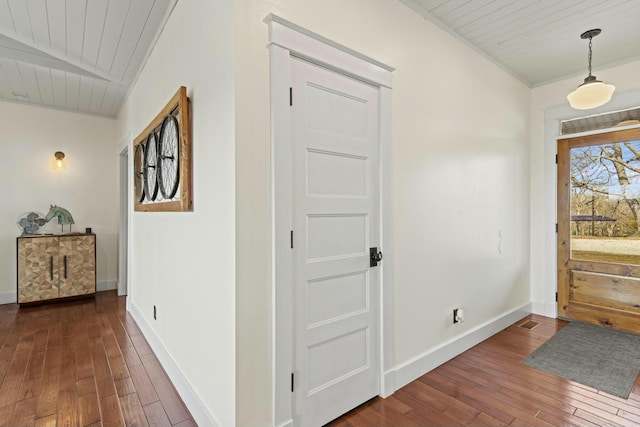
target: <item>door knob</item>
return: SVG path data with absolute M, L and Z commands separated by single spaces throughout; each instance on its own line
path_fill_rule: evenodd
M 370 267 L 374 267 L 378 265 L 378 262 L 382 261 L 383 256 L 382 252 L 378 252 L 378 248 L 377 247 L 374 247 L 370 248 Z

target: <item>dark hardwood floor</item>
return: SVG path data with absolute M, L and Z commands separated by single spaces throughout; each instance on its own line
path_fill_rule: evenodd
M 590 427 L 599 426 L 620 426 L 631 427 L 640 425 L 640 385 L 638 379 L 628 400 L 612 396 L 594 389 L 523 365 L 519 362 L 567 324 L 563 321 L 531 315 L 416 380 L 386 399 L 375 398 L 327 425 L 332 427 L 409 426 L 421 427 L 432 426 L 578 426 Z M 537 322 L 537 326 L 530 330 L 519 326 L 530 320 Z
M 133 320 L 125 311 L 125 297 L 117 297 L 115 291 L 98 293 L 95 299 L 52 304 L 19 309 L 16 304 L 0 305 L 0 426 L 178 426 L 182 427 L 195 426 L 195 423 Z
M 125 311 L 125 299 L 112 292 L 102 292 L 93 300 L 60 303 L 20 309 L 14 304 L 0 305 L 0 426 L 195 426 L 195 423 L 133 320 Z M 531 315 L 416 380 L 386 399 L 375 398 L 329 424 L 333 427 L 405 426 L 409 427 L 446 426 L 640 426 L 640 384 L 637 380 L 629 399 L 622 399 L 523 365 L 520 361 L 567 324 L 563 321 Z M 539 323 L 532 330 L 521 327 L 528 321 Z

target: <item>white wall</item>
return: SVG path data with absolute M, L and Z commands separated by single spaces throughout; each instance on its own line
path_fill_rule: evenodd
M 142 316 L 137 318 L 149 327 L 192 393 L 186 402 L 199 425 L 231 426 L 235 424 L 234 382 L 235 368 L 235 277 L 234 138 L 233 1 L 188 0 L 178 2 L 161 36 L 119 115 L 118 132 L 111 145 L 118 144 L 128 133 L 134 139 L 161 110 L 181 85 L 186 86 L 191 100 L 193 172 L 193 212 L 179 213 L 133 213 L 131 235 L 132 242 L 131 279 L 129 295 L 132 310 Z M 153 320 L 153 305 L 157 306 L 157 320 Z
M 91 227 L 97 236 L 97 279 L 100 286 L 114 286 L 117 275 L 117 225 L 116 150 L 113 144 L 115 133 L 115 121 L 112 119 L 47 109 L 19 104 L 0 102 L 2 126 L 0 133 L 0 148 L 4 154 L 3 164 L 0 168 L 0 180 L 6 189 L 0 206 L 0 303 L 16 302 L 16 237 L 21 233 L 16 224 L 18 216 L 26 212 L 35 211 L 46 214 L 51 204 L 59 205 L 69 210 L 74 218 L 73 231 L 84 231 L 85 227 Z M 54 169 L 54 154 L 57 150 L 65 153 L 65 170 Z M 42 232 L 58 233 L 62 230 L 55 219 L 50 221 Z
M 583 81 L 585 74 L 532 89 L 531 99 L 531 126 L 530 161 L 531 177 L 530 181 L 531 203 L 531 298 L 536 312 L 550 316 L 555 316 L 555 292 L 557 284 L 556 263 L 556 236 L 554 230 L 556 219 L 556 171 L 554 159 L 557 147 L 554 141 L 544 141 L 549 137 L 553 137 L 560 132 L 553 122 L 549 122 L 548 133 L 556 131 L 555 135 L 545 135 L 545 118 L 553 117 L 567 119 L 587 116 L 604 112 L 640 106 L 640 95 L 633 92 L 640 90 L 640 60 L 628 64 L 601 70 L 595 68 L 593 72 L 600 80 L 616 85 L 616 91 L 610 103 L 597 109 L 586 111 L 573 110 L 568 105 L 565 97 Z
M 395 367 L 421 358 L 439 346 L 495 318 L 529 302 L 529 209 L 528 156 L 530 89 L 395 0 L 322 1 L 300 0 L 243 0 L 236 4 L 236 87 L 237 353 L 237 424 L 245 427 L 271 424 L 271 348 L 270 335 L 271 303 L 269 87 L 266 14 L 272 13 L 396 68 L 393 74 L 393 171 L 395 255 Z M 452 326 L 452 308 L 465 307 L 468 317 L 464 324 Z

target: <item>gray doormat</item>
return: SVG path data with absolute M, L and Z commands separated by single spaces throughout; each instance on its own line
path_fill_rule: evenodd
M 640 370 L 640 335 L 577 321 L 573 321 L 543 344 L 521 363 L 577 382 L 619 397 L 627 399 L 633 387 Z

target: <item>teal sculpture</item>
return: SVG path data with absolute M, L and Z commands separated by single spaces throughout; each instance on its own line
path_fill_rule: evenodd
M 58 221 L 62 228 L 63 233 L 64 231 L 64 225 L 69 225 L 69 231 L 71 231 L 71 224 L 75 223 L 72 216 L 69 211 L 64 208 L 55 205 L 51 205 L 49 211 L 44 219 L 46 223 L 55 217 L 57 217 Z

